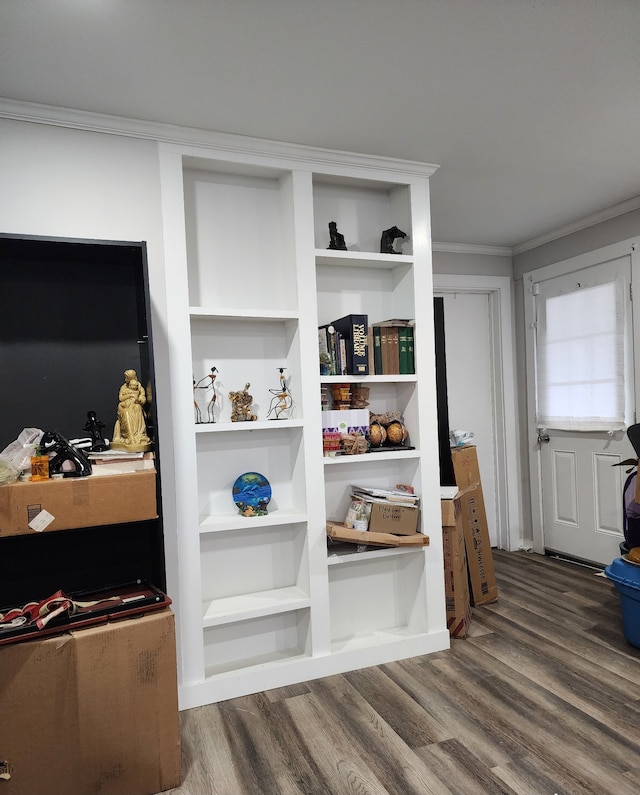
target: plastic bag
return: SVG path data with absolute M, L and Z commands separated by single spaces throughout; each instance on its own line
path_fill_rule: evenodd
M 30 459 L 43 434 L 42 430 L 35 428 L 25 428 L 14 442 L 10 443 L 0 454 L 0 458 L 16 470 L 20 472 L 30 469 Z
M 451 448 L 474 444 L 475 435 L 473 432 L 461 430 L 450 430 L 449 437 L 449 442 Z

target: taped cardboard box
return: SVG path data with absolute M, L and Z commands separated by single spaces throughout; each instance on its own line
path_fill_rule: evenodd
M 498 598 L 498 592 L 492 553 L 481 484 L 477 483 L 458 492 L 455 499 L 456 507 L 456 523 L 460 522 L 463 529 L 471 593 L 472 605 L 480 605 L 495 602 Z
M 54 479 L 41 482 L 20 482 L 0 487 L 0 536 L 18 535 L 147 520 L 157 518 L 156 487 L 156 474 L 154 470 L 107 476 Z
M 472 616 L 469 592 L 468 576 L 463 529 L 460 522 L 456 526 L 454 514 L 454 503 L 451 499 L 446 501 L 451 505 L 446 514 L 453 520 L 453 524 L 443 526 L 443 541 L 446 613 L 447 624 L 451 637 L 465 638 L 468 634 Z
M 0 774 L 0 795 L 150 795 L 181 785 L 181 763 L 174 624 L 173 612 L 167 610 L 39 640 L 26 641 L 0 648 Z

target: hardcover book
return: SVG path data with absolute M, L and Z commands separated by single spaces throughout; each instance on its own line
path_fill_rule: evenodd
M 353 314 L 334 320 L 331 324 L 344 342 L 345 363 L 342 374 L 357 375 L 369 375 L 368 338 L 368 316 L 361 314 Z
M 413 327 L 400 327 L 398 330 L 399 354 L 399 374 L 414 374 L 413 349 Z

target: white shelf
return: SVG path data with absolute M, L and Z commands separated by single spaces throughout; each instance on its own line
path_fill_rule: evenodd
M 368 463 L 394 460 L 419 459 L 421 454 L 418 450 L 394 450 L 382 452 L 367 453 L 356 455 L 327 456 L 323 458 L 323 463 L 327 466 L 346 465 L 365 462 Z
M 278 510 L 263 516 L 245 517 L 238 513 L 200 517 L 200 534 L 231 531 L 239 531 L 259 527 L 267 527 L 305 522 L 308 518 L 306 513 Z
M 167 337 L 171 340 L 170 355 L 175 468 L 162 473 L 168 494 L 176 490 L 175 528 L 167 518 L 167 559 L 181 646 L 179 680 L 183 709 L 444 648 L 447 643 L 440 520 L 436 425 L 435 374 L 425 353 L 433 347 L 432 297 L 428 178 L 392 159 L 378 165 L 343 153 L 337 158 L 320 150 L 305 163 L 279 143 L 277 151 L 253 152 L 244 157 L 240 138 L 237 147 L 193 149 L 176 144 L 161 144 L 163 227 L 170 270 L 167 274 Z M 347 515 L 351 482 L 383 487 L 410 483 L 421 498 L 421 527 L 433 529 L 430 547 L 402 547 L 326 553 L 326 517 Z M 416 319 L 416 374 L 319 376 L 317 327 L 347 314 L 367 314 L 371 325 L 392 317 Z M 401 412 L 414 449 L 389 450 L 353 456 L 322 457 L 320 386 L 356 382 L 370 387 L 369 408 L 373 413 Z M 262 473 L 272 486 L 272 498 L 266 516 L 241 517 L 233 503 L 232 489 L 237 476 L 250 470 Z M 293 404 L 290 420 L 267 419 L 284 367 Z M 257 422 L 232 423 L 232 394 L 247 385 Z M 396 225 L 408 235 L 393 254 L 379 254 L 381 232 Z M 330 222 L 335 220 L 349 250 L 327 250 Z M 195 423 L 194 395 L 203 420 L 213 406 L 216 423 Z M 194 393 L 193 380 L 208 385 Z M 206 378 L 216 368 L 215 382 Z
M 236 665 L 231 669 L 223 665 L 208 665 L 205 672 L 205 679 L 202 684 L 205 689 L 210 685 L 217 692 L 218 688 L 214 685 L 219 684 L 221 693 L 228 693 L 228 688 L 238 680 L 245 679 L 250 676 L 262 678 L 268 676 L 270 672 L 286 666 L 296 665 L 308 661 L 308 656 L 295 648 L 257 655 Z M 254 693 L 254 688 L 245 686 L 239 693 Z M 226 700 L 228 696 L 221 694 L 215 701 Z M 201 699 L 194 702 L 194 706 L 200 703 Z
M 405 625 L 401 627 L 393 628 L 366 633 L 360 633 L 352 635 L 347 638 L 335 639 L 332 643 L 331 647 L 332 653 L 341 653 L 381 646 L 387 644 L 392 644 L 402 640 L 416 639 L 420 636 Z
M 324 384 L 341 383 L 367 383 L 365 384 L 386 383 L 390 384 L 397 383 L 413 383 L 417 382 L 417 375 L 413 374 L 402 375 L 396 374 L 394 375 L 377 375 L 355 376 L 356 375 L 330 376 L 324 375 L 320 376 L 320 383 Z
M 204 628 L 286 612 L 309 607 L 310 603 L 309 595 L 300 588 L 294 586 L 218 599 L 203 604 L 203 624 Z
M 230 310 L 226 310 L 223 308 L 192 306 L 189 309 L 189 314 L 191 318 L 218 320 L 250 322 L 263 321 L 286 321 L 298 319 L 298 313 L 281 309 L 255 309 L 241 308 Z
M 343 264 L 353 267 L 377 268 L 390 269 L 400 265 L 411 265 L 414 261 L 413 256 L 401 254 L 386 254 L 370 252 L 352 251 L 328 250 L 316 249 L 315 256 L 317 265 L 339 265 Z
M 299 428 L 304 426 L 304 421 L 301 419 L 294 419 L 290 420 L 263 420 L 231 423 L 227 422 L 205 423 L 198 423 L 194 424 L 194 430 L 198 434 L 233 432 L 247 432 L 261 430 L 280 430 L 288 428 Z
M 395 557 L 401 555 L 421 553 L 424 551 L 424 547 L 392 547 L 380 548 L 359 552 L 355 552 L 356 545 L 352 545 L 354 551 L 344 550 L 339 551 L 328 548 L 327 564 L 330 566 L 355 563 L 360 563 L 368 560 Z

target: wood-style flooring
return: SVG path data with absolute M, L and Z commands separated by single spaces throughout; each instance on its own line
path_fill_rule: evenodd
M 473 610 L 472 634 L 465 640 L 452 640 L 452 649 L 182 712 L 183 786 L 168 792 L 172 795 L 488 795 L 636 795 L 640 792 L 640 650 L 627 644 L 622 631 L 619 595 L 612 584 L 589 569 L 533 554 L 493 551 L 499 586 L 499 602 Z

